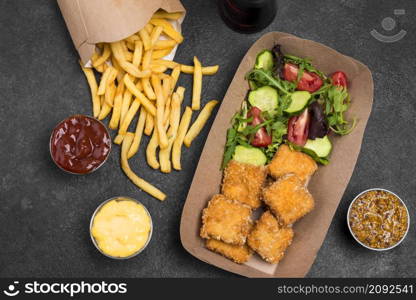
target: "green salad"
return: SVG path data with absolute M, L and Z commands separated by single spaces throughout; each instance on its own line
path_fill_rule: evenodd
M 272 159 L 278 148 L 283 143 L 288 144 L 291 148 L 308 154 L 317 162 L 325 165 L 329 163 L 329 158 L 332 148 L 330 134 L 345 135 L 351 132 L 356 124 L 356 119 L 347 120 L 345 114 L 350 105 L 347 76 L 344 72 L 338 71 L 328 76 L 313 66 L 310 60 L 282 53 L 280 45 L 276 45 L 270 50 L 266 49 L 258 53 L 254 67 L 246 76 L 250 89 L 242 104 L 240 111 L 235 114 L 232 119 L 232 125 L 227 132 L 227 138 L 222 167 L 225 168 L 231 159 L 257 165 L 264 165 Z

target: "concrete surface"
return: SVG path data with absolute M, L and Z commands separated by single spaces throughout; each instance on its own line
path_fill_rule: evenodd
M 215 268 L 192 257 L 181 246 L 178 230 L 182 207 L 210 125 L 205 128 L 190 150 L 184 151 L 182 172 L 163 175 L 150 169 L 145 162 L 143 150 L 130 161 L 135 171 L 167 192 L 170 198 L 163 204 L 140 191 L 125 177 L 119 167 L 119 152 L 116 146 L 104 168 L 89 176 L 73 176 L 65 174 L 54 165 L 49 156 L 48 143 L 51 130 L 59 121 L 72 114 L 91 112 L 89 89 L 77 62 L 78 58 L 55 0 L 2 0 L 0 4 L 0 145 L 0 277 L 34 276 L 41 277 L 234 277 L 231 273 Z M 219 64 L 221 68 L 217 76 L 204 78 L 203 90 L 204 102 L 215 98 L 222 99 L 241 59 L 251 44 L 263 34 L 274 30 L 287 32 L 323 43 L 357 59 L 368 65 L 373 73 L 375 84 L 375 100 L 358 163 L 323 245 L 309 274 L 310 277 L 416 277 L 416 231 L 414 226 L 416 189 L 415 170 L 416 85 L 415 81 L 416 5 L 415 1 L 343 0 L 284 0 L 278 1 L 279 10 L 273 23 L 260 33 L 245 35 L 233 32 L 224 25 L 217 12 L 215 1 L 182 0 L 188 12 L 183 28 L 185 40 L 177 52 L 176 61 L 191 64 L 192 55 L 199 56 L 204 65 Z M 141 200 L 152 213 L 154 224 L 154 236 L 149 246 L 139 257 L 126 261 L 112 261 L 101 255 L 94 247 L 89 238 L 88 226 L 91 214 L 102 201 L 115 195 L 127 195 Z M 351 199 L 359 192 L 370 187 L 384 187 L 398 193 L 408 205 L 412 220 L 410 233 L 404 243 L 394 250 L 382 253 L 371 252 L 359 246 L 350 236 L 345 222 L 346 210 Z M 403 28 L 408 34 L 400 41 L 388 44 L 377 41 L 368 32 L 376 28 L 380 33 L 393 35 Z M 397 21 L 397 27 L 389 32 L 382 29 L 380 21 L 389 16 Z M 180 83 L 188 88 L 186 97 L 189 102 L 191 87 L 191 76 L 181 75 Z M 406 9 L 406 15 L 394 16 L 393 9 Z

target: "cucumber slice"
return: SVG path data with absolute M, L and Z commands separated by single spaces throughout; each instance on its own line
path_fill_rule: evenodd
M 306 91 L 295 91 L 291 96 L 291 102 L 288 108 L 285 109 L 285 112 L 293 114 L 296 113 L 300 112 L 307 106 L 308 102 L 311 97 L 310 93 Z
M 313 140 L 308 139 L 305 145 L 304 146 L 305 149 L 308 149 L 314 152 L 317 156 L 322 158 L 327 157 L 330 153 L 332 149 L 332 145 L 327 135 L 322 138 L 317 138 Z
M 273 69 L 274 63 L 273 55 L 271 51 L 269 50 L 263 50 L 258 54 L 256 58 L 255 69 L 263 69 L 267 71 L 271 71 Z
M 248 96 L 248 100 L 251 105 L 254 106 L 258 107 L 261 111 L 266 111 L 270 113 L 270 114 L 274 114 L 278 106 L 278 94 L 277 90 L 272 87 L 268 86 L 264 86 L 250 92 Z
M 257 148 L 238 145 L 237 147 L 236 145 L 234 156 L 233 154 L 233 159 L 237 161 L 237 162 L 250 164 L 258 166 L 262 166 L 266 164 L 267 158 L 265 154 L 259 149 Z

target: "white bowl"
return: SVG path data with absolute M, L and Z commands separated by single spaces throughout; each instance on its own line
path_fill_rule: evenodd
M 94 212 L 91 218 L 89 227 L 91 240 L 98 251 L 107 257 L 114 259 L 121 260 L 123 260 L 131 258 L 136 256 L 139 254 L 146 248 L 150 241 L 152 236 L 153 228 L 152 218 L 149 212 L 145 206 L 139 201 L 135 199 L 129 197 L 121 196 L 117 196 L 106 200 L 99 205 Z M 103 206 L 113 200 L 128 201 L 132 201 L 137 203 L 141 205 L 144 209 L 149 217 L 150 221 L 150 230 L 147 241 L 146 242 L 141 249 L 140 249 L 136 252 L 128 256 L 124 257 L 118 257 L 109 255 L 102 251 L 97 242 L 93 236 L 91 231 L 92 229 L 94 219 L 96 215 Z
M 359 244 L 368 249 L 376 251 L 385 251 L 390 250 L 394 248 L 400 244 L 406 237 L 408 233 L 410 226 L 410 217 L 408 209 L 406 205 L 402 199 L 396 194 L 388 190 L 381 188 L 372 188 L 364 191 L 357 195 L 351 202 L 348 209 L 347 218 L 347 223 L 350 233 Z M 407 228 L 405 233 L 401 239 L 395 244 L 394 245 L 387 248 L 374 248 L 370 247 L 359 240 L 354 234 L 351 228 L 349 221 L 350 213 L 352 205 L 361 195 L 370 191 L 375 191 L 384 191 L 393 195 L 399 199 L 405 208 L 407 213 Z

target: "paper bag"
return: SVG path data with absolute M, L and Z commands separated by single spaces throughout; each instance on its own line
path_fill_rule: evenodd
M 89 61 L 95 50 L 95 44 L 101 42 L 114 42 L 125 38 L 133 34 L 142 28 L 149 21 L 151 17 L 158 9 L 162 9 L 168 12 L 183 12 L 183 16 L 178 20 L 180 25 L 183 21 L 186 11 L 179 0 L 58 0 L 58 4 L 62 13 L 76 49 L 78 52 L 84 65 Z

